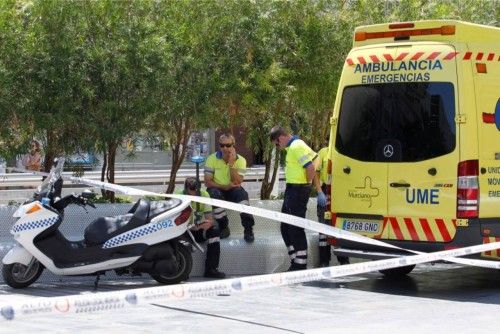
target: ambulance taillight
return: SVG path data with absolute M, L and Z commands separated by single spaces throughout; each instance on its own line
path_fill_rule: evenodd
M 327 174 L 328 176 L 326 184 L 326 189 L 327 193 L 326 195 L 327 199 L 327 203 L 325 211 L 325 220 L 329 221 L 332 226 L 335 226 L 336 217 L 336 213 L 332 211 L 331 199 L 332 185 L 333 164 L 331 159 L 328 159 L 327 168 Z M 328 237 L 327 239 L 329 244 L 333 246 L 337 246 L 337 239 L 333 237 Z
M 328 174 L 326 185 L 326 195 L 327 201 L 326 212 L 331 212 L 331 193 L 332 175 L 333 167 L 332 160 L 328 159 L 327 170 L 327 176 Z
M 457 218 L 477 218 L 479 213 L 479 188 L 478 173 L 479 167 L 478 160 L 466 160 L 468 161 L 463 161 L 458 164 L 458 174 L 457 197 Z

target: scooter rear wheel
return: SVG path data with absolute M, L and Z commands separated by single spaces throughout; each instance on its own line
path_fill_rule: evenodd
M 2 266 L 2 274 L 4 279 L 7 284 L 13 288 L 23 288 L 27 287 L 37 280 L 43 272 L 44 267 L 39 261 L 35 260 L 29 266 L 19 263 L 15 263 Z
M 192 269 L 193 263 L 191 252 L 185 245 L 179 244 L 178 249 L 175 253 L 176 259 L 177 257 L 178 267 L 177 265 L 178 270 L 174 273 L 169 275 L 161 274 L 150 274 L 153 279 L 162 284 L 175 284 L 179 283 L 188 279 Z

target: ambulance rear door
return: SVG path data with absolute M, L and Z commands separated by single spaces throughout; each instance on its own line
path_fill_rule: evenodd
M 437 43 L 426 44 L 416 43 L 410 46 L 398 47 L 398 55 L 407 54 L 405 64 L 392 73 L 406 78 L 384 87 L 384 112 L 387 117 L 385 136 L 379 140 L 380 159 L 388 163 L 388 215 L 391 222 L 394 239 L 402 240 L 442 242 L 451 240 L 455 232 L 453 219 L 456 215 L 457 169 L 459 158 L 458 140 L 459 136 L 455 119 L 457 115 L 458 93 L 455 50 L 453 46 Z
M 454 48 L 449 45 L 429 42 L 403 45 L 395 44 L 362 47 L 352 50 L 348 57 L 340 84 L 342 88 L 339 109 L 334 115 L 336 130 L 335 149 L 332 153 L 332 211 L 337 212 L 336 227 L 381 239 L 420 240 L 434 239 L 433 234 L 440 235 L 440 231 L 432 231 L 426 234 L 419 226 L 409 227 L 402 236 L 398 220 L 405 224 L 414 219 L 417 225 L 431 216 L 429 229 L 439 230 L 444 223 L 440 225 L 433 218 L 456 215 L 456 171 L 458 160 L 457 140 L 458 135 L 455 123 L 457 92 L 457 80 Z
M 334 113 L 333 122 L 335 133 L 332 153 L 332 212 L 336 212 L 335 227 L 371 237 L 379 237 L 383 232 L 383 220 L 387 213 L 387 164 L 376 160 L 376 151 L 374 139 L 379 131 L 380 119 L 380 92 L 369 83 L 364 82 L 366 70 L 373 68 L 371 63 L 366 64 L 365 57 L 369 54 L 374 54 L 381 48 L 363 47 L 351 51 L 343 71 L 340 84 L 339 97 Z M 361 62 L 353 63 L 348 59 L 361 60 Z

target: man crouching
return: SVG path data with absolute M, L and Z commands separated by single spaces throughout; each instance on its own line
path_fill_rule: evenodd
M 220 230 L 214 225 L 214 221 L 212 207 L 201 203 L 193 202 L 192 206 L 194 210 L 192 216 L 195 224 L 191 229 L 192 234 L 197 242 L 202 242 L 207 241 L 207 247 L 204 277 L 215 278 L 221 279 L 226 275 L 218 270 L 220 256 Z M 188 177 L 185 181 L 182 194 L 194 196 L 200 196 L 210 198 L 209 194 L 204 190 L 199 188 L 200 186 L 198 181 L 193 177 Z M 199 194 L 197 194 L 197 189 L 199 189 Z

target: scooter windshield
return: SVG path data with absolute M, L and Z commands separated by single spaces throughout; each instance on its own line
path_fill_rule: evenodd
M 38 188 L 38 193 L 41 194 L 48 194 L 51 192 L 52 188 L 58 179 L 61 177 L 64 165 L 65 159 L 64 157 L 61 157 L 57 158 L 55 163 L 52 167 L 49 174 L 45 179 L 40 185 Z

